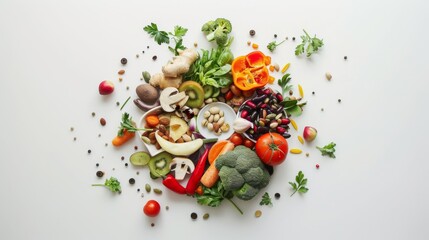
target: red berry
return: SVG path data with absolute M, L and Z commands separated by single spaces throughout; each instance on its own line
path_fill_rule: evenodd
M 316 168 L 319 169 L 320 165 L 319 167 L 319 164 L 316 164 Z

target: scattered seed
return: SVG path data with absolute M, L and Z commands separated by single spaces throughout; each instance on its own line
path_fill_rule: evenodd
M 138 187 L 137 192 L 140 192 L 140 188 L 139 189 Z
M 290 66 L 290 63 L 286 63 L 288 64 L 284 64 L 286 65 L 282 68 L 281 72 L 284 73 L 287 71 Z
M 155 54 L 152 58 L 152 60 L 155 60 L 153 61 L 157 60 L 157 56 Z
M 274 199 L 279 199 L 281 195 L 279 194 L 281 193 L 275 193 L 274 197 L 276 198 Z
M 192 217 L 190 218 L 194 220 L 197 219 L 198 215 L 196 214 L 198 213 L 192 212 L 190 216 Z
M 310 154 L 308 153 L 306 153 L 306 157 L 309 157 Z
M 101 137 L 101 134 L 98 134 L 98 137 Z
M 139 58 L 139 54 L 136 54 L 136 58 Z
M 324 111 L 324 108 L 321 108 L 321 111 Z
M 108 143 L 105 143 L 106 148 L 108 145 Z
M 151 186 L 149 184 L 145 184 L 145 188 L 146 192 L 150 193 L 151 189 Z
M 151 223 L 151 227 L 154 227 L 156 225 L 153 223 Z
M 119 106 L 121 104 L 118 102 L 116 102 L 116 105 Z
M 130 178 L 129 181 L 130 184 L 135 184 L 135 179 L 134 178 Z
M 304 144 L 304 139 L 299 135 L 298 134 L 298 139 L 301 144 Z
M 255 213 L 255 217 L 259 218 L 262 214 L 263 213 L 259 210 L 256 210 Z
M 118 78 L 119 81 L 122 82 L 123 78 L 119 77 L 121 78 Z
M 99 163 L 96 163 L 96 167 L 99 167 Z
M 141 197 L 143 198 L 144 197 L 144 193 L 141 193 Z
M 120 63 L 124 65 L 127 64 L 127 59 L 126 58 L 122 58 L 120 62 L 122 62 Z
M 251 45 L 251 41 L 247 41 L 247 45 L 250 46 Z
M 291 150 L 290 148 L 290 153 L 294 154 L 298 154 L 302 153 L 302 150 L 297 148 L 292 148 Z
M 195 41 L 193 45 L 195 46 L 193 47 L 195 47 L 199 46 L 198 45 L 197 41 L 196 43 Z
M 155 188 L 153 189 L 154 193 L 158 194 L 162 194 L 162 190 L 157 188 Z
M 71 126 L 70 131 L 74 131 L 74 128 L 72 127 Z
M 143 54 L 146 52 L 143 50 L 142 53 Z
M 73 141 L 76 141 L 78 139 L 75 137 L 74 136 Z
M 315 92 L 313 90 L 312 95 L 315 95 Z
M 169 210 L 169 206 L 167 206 L 164 208 L 168 211 Z
M 118 71 L 118 73 L 119 75 L 123 75 L 125 72 L 126 71 L 122 69 Z
M 295 41 L 295 37 L 293 37 L 292 40 Z
M 299 93 L 301 98 L 305 97 L 304 96 L 304 94 L 302 86 L 299 84 L 298 85 Z
M 103 126 L 107 125 L 106 124 L 106 120 L 104 118 L 100 118 L 100 124 Z
M 255 29 L 254 31 L 253 29 L 249 31 L 250 36 L 254 36 L 256 34 Z
M 104 176 L 104 172 L 100 171 L 97 171 L 96 174 L 97 177 L 103 177 Z
M 347 60 L 347 56 L 344 56 L 344 60 Z
M 128 163 L 125 163 L 125 167 L 128 167 Z
M 91 155 L 91 150 L 90 149 L 87 151 L 89 155 L 90 153 Z
M 126 90 L 129 90 L 129 86 L 128 87 L 127 85 Z
M 138 172 L 137 170 L 136 175 L 139 175 L 139 171 Z
M 147 49 L 149 49 L 149 46 L 147 46 Z
M 95 115 L 95 112 L 93 112 L 91 113 L 92 117 L 95 117 L 96 113 Z
M 319 164 L 316 164 L 316 168 L 319 169 L 320 165 L 319 167 Z
M 330 81 L 332 79 L 332 75 L 328 72 L 324 74 L 326 75 L 325 76 L 328 81 Z
M 134 150 L 138 150 L 138 146 L 134 146 Z
M 144 71 L 142 74 L 143 78 L 145 81 L 146 82 L 148 83 L 151 77 L 150 73 L 148 71 Z
M 338 99 L 338 102 L 341 103 L 341 99 Z
M 252 46 L 252 48 L 256 50 L 257 48 L 258 50 L 259 45 L 255 43 L 253 43 Z
M 298 127 L 296 122 L 292 119 L 290 119 L 290 122 L 295 130 L 298 130 Z
M 293 96 L 291 95 L 293 95 L 293 91 L 291 90 L 289 90 L 289 95 Z
M 206 220 L 209 218 L 209 213 L 205 213 L 203 216 L 203 219 Z
M 277 38 L 277 34 L 274 34 L 274 38 Z
M 124 156 L 121 156 L 121 157 L 122 162 L 125 158 Z

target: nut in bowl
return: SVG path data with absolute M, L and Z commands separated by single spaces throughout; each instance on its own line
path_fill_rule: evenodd
M 269 132 L 274 132 L 278 133 L 284 137 L 289 139 L 290 135 L 288 132 L 290 120 L 288 118 L 284 108 L 281 103 L 283 101 L 283 97 L 278 93 L 269 88 L 258 89 L 255 96 L 247 100 L 241 105 L 236 117 L 245 119 L 253 124 L 253 128 L 248 129 L 247 131 L 243 133 L 247 138 L 254 142 L 262 135 Z
M 224 103 L 219 102 L 215 102 L 207 105 L 201 109 L 198 115 L 197 120 L 197 124 L 198 130 L 201 135 L 206 138 L 218 138 L 218 140 L 222 140 L 227 139 L 231 136 L 234 131 L 232 128 L 232 123 L 236 117 L 236 113 L 231 107 Z
M 147 149 L 152 157 L 164 151 L 162 148 L 157 149 L 155 144 L 151 144 L 152 139 L 150 139 L 149 134 L 153 131 L 148 131 L 144 132 L 139 130 L 138 134 L 139 136 L 142 140 L 144 145 Z M 143 128 L 147 127 L 146 118 L 146 117 L 151 116 L 157 116 L 163 113 L 162 109 L 160 106 L 152 109 L 143 114 L 141 118 L 139 120 L 137 124 L 137 128 Z

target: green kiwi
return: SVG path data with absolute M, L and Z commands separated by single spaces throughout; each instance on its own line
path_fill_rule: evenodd
M 144 166 L 148 164 L 151 158 L 150 154 L 146 152 L 142 151 L 138 152 L 136 152 L 131 155 L 129 159 L 132 165 L 133 164 L 135 166 Z
M 211 97 L 213 93 L 213 89 L 214 89 L 213 87 L 209 85 L 205 85 L 203 88 L 204 92 L 204 99 L 207 99 Z
M 180 85 L 179 90 L 181 92 L 185 92 L 189 97 L 188 102 L 187 100 L 186 105 L 192 108 L 197 108 L 201 107 L 204 101 L 204 90 L 202 86 L 198 83 L 194 81 L 188 81 L 184 82 Z
M 148 164 L 150 170 L 150 174 L 151 178 L 155 178 L 162 177 L 166 175 L 170 172 L 170 163 L 172 162 L 173 156 L 167 152 L 163 152 L 158 154 L 151 158 Z
M 214 98 L 219 96 L 220 94 L 220 88 L 214 88 L 213 92 L 211 97 L 215 97 Z

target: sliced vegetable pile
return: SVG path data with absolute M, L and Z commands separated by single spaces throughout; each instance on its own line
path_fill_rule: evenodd
M 298 84 L 298 97 L 293 96 L 291 81 L 291 74 L 287 73 L 290 63 L 286 64 L 281 70 L 269 55 L 257 49 L 258 45 L 252 43 L 253 50 L 242 56 L 234 56 L 230 48 L 233 42 L 231 22 L 223 17 L 202 24 L 201 30 L 213 44 L 211 49 L 200 49 L 183 46 L 183 41 L 188 29 L 176 25 L 173 32 L 161 31 L 154 22 L 143 28 L 159 45 L 166 44 L 173 55 L 160 70 L 152 74 L 147 70 L 143 71 L 142 78 L 147 82 L 136 86 L 136 98 L 132 101 L 142 112 L 143 117 L 137 116 L 133 119 L 128 112 L 124 112 L 116 135 L 112 137 L 112 145 L 116 148 L 120 148 L 135 137 L 140 138 L 145 150 L 132 153 L 129 158 L 130 163 L 136 167 L 148 167 L 151 178 L 162 182 L 165 188 L 206 206 L 217 207 L 226 199 L 242 214 L 244 213 L 237 203 L 254 199 L 264 189 L 268 186 L 275 169 L 287 159 L 288 153 L 298 154 L 303 151 L 296 147 L 290 148 L 287 138 L 291 138 L 290 125 L 298 131 L 297 124 L 294 119 L 302 114 L 306 102 L 301 102 L 304 97 L 302 86 Z M 311 36 L 304 30 L 301 43 L 296 48 L 295 55 L 305 53 L 308 58 L 321 49 L 324 41 Z M 294 182 L 289 182 L 294 193 L 305 193 L 309 190 L 303 174 L 300 170 Z M 152 199 L 145 204 L 143 211 L 148 217 L 156 217 L 160 212 L 160 204 Z M 297 136 L 301 143 L 314 141 L 317 135 L 316 127 L 306 126 L 302 135 Z M 212 103 L 224 102 L 238 115 L 233 122 L 226 122 L 224 111 Z M 112 177 L 103 184 L 93 184 L 93 186 L 103 186 L 114 192 L 121 192 L 121 186 L 116 178 Z M 99 95 L 108 95 L 114 92 L 114 84 L 110 81 L 102 81 L 99 86 Z M 323 156 L 335 157 L 335 142 L 322 147 L 317 146 Z M 273 205 L 270 195 L 265 191 L 258 201 L 260 205 Z M 273 41 L 266 45 L 271 53 L 287 40 Z M 215 136 L 210 138 L 202 134 L 197 127 L 198 122 Z M 270 88 L 272 84 L 278 84 L 282 92 Z M 281 77 L 275 82 L 274 72 L 281 72 Z M 202 118 L 197 117 L 202 108 L 209 105 L 201 114 Z M 147 183 L 145 188 L 148 193 L 152 190 Z M 256 31 L 250 30 L 251 36 L 256 35 Z M 280 193 L 275 193 L 275 199 L 280 198 Z M 259 209 L 254 216 L 261 216 Z M 230 127 L 234 130 L 234 134 L 229 133 Z M 134 184 L 135 180 L 130 178 L 130 184 Z M 126 64 L 127 60 L 122 59 L 121 63 Z M 162 193 L 160 189 L 153 190 L 158 193 Z M 191 219 L 196 219 L 194 212 Z M 104 173 L 96 176 L 104 177 Z M 219 140 L 223 135 L 226 139 Z

